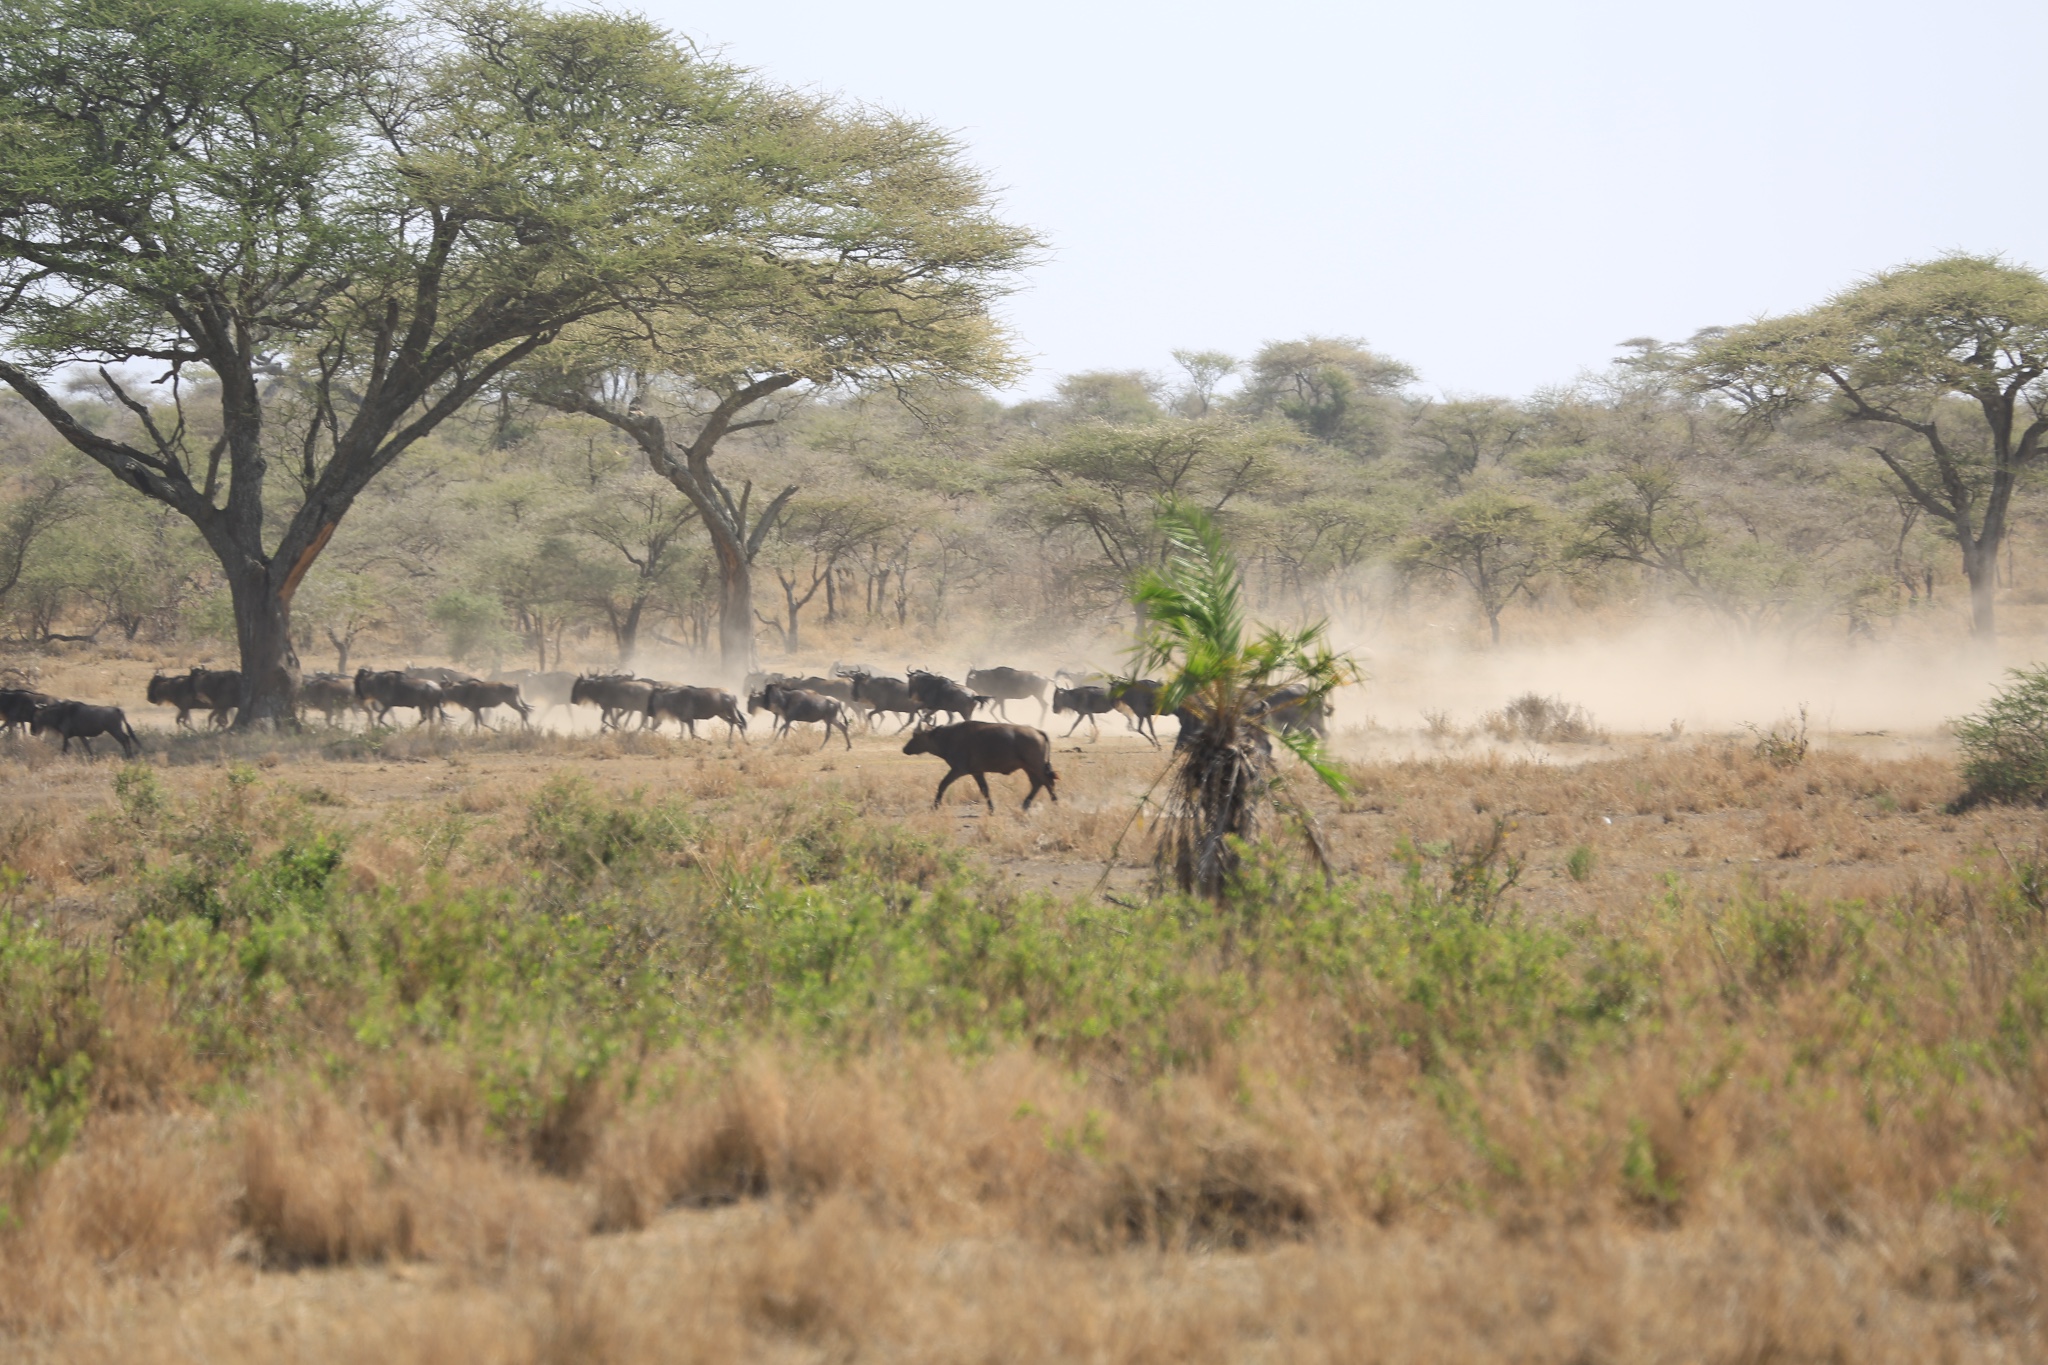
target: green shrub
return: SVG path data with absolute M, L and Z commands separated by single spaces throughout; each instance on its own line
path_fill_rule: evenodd
M 1963 752 L 1962 772 L 1967 787 L 1956 805 L 1965 807 L 1986 802 L 2048 805 L 2048 666 L 2010 671 L 2009 682 L 1981 711 L 1951 722 Z
M 647 805 L 638 793 L 624 801 L 605 800 L 584 779 L 564 773 L 545 783 L 529 806 L 524 827 L 513 846 L 516 853 L 533 865 L 542 882 L 559 881 L 578 891 L 603 877 L 643 871 L 688 849 L 696 826 L 677 804 Z
M 1583 883 L 1588 881 L 1596 867 L 1597 859 L 1594 850 L 1588 845 L 1582 844 L 1575 847 L 1568 856 L 1565 865 L 1567 873 L 1573 881 Z

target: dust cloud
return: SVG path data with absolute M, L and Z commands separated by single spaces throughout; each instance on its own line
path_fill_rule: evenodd
M 2048 657 L 2048 641 L 2011 638 L 1985 650 L 1960 641 L 1896 639 L 1847 647 L 1779 637 L 1739 642 L 1711 629 L 1667 621 L 1615 636 L 1484 651 L 1425 641 L 1390 642 L 1384 634 L 1343 640 L 1371 675 L 1365 686 L 1340 695 L 1336 720 L 1341 727 L 1373 725 L 1396 731 L 1422 729 L 1426 713 L 1444 712 L 1452 724 L 1469 728 L 1513 697 L 1533 691 L 1587 707 L 1598 724 L 1615 733 L 1668 733 L 1675 722 L 1693 734 L 1740 730 L 1746 724 L 1769 725 L 1806 707 L 1814 735 L 1939 734 L 1949 719 L 1981 707 L 2009 669 Z

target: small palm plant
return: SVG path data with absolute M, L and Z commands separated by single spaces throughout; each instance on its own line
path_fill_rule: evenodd
M 1360 677 L 1356 664 L 1327 645 L 1325 622 L 1292 631 L 1264 627 L 1248 641 L 1239 568 L 1209 517 L 1198 509 L 1172 504 L 1161 515 L 1169 549 L 1163 568 L 1140 575 L 1131 592 L 1146 624 L 1133 656 L 1134 672 L 1171 671 L 1158 710 L 1182 713 L 1182 732 L 1168 771 L 1157 863 L 1184 890 L 1216 900 L 1239 863 L 1241 843 L 1255 838 L 1262 806 L 1283 796 L 1272 753 L 1275 740 L 1296 755 L 1327 787 L 1342 792 L 1346 783 L 1324 750 L 1320 721 L 1333 690 Z M 1326 862 L 1308 812 L 1295 803 L 1317 860 Z

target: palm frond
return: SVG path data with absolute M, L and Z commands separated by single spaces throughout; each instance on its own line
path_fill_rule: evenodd
M 1315 732 L 1275 723 L 1273 697 L 1286 688 L 1297 714 L 1320 714 L 1332 692 L 1361 676 L 1355 662 L 1329 648 L 1326 622 L 1290 629 L 1264 628 L 1248 641 L 1239 566 L 1207 513 L 1177 503 L 1164 508 L 1159 516 L 1169 549 L 1162 567 L 1139 575 L 1131 594 L 1144 619 L 1143 634 L 1131 654 L 1133 676 L 1167 670 L 1159 708 L 1189 715 L 1167 772 L 1156 864 L 1185 890 L 1217 898 L 1239 860 L 1238 848 L 1257 834 L 1259 808 L 1277 794 L 1272 758 L 1275 738 L 1326 785 L 1342 793 L 1347 783 Z M 1299 802 L 1308 838 L 1317 838 L 1313 822 Z

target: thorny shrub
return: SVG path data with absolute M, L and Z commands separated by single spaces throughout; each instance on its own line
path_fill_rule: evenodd
M 1507 741 L 1519 739 L 1548 744 L 1594 744 L 1604 742 L 1607 736 L 1582 705 L 1530 692 L 1513 699 L 1500 710 L 1489 714 L 1483 720 L 1483 727 L 1498 740 Z
M 2041 805 L 2048 802 L 2048 666 L 2010 671 L 2010 682 L 1980 711 L 1951 723 L 1963 750 L 1962 775 L 1967 788 L 1956 806 L 1963 808 L 1985 802 Z

